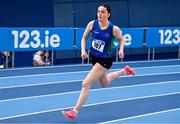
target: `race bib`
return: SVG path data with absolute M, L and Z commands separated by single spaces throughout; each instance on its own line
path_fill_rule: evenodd
M 101 40 L 93 40 L 92 43 L 92 47 L 98 51 L 101 52 L 103 52 L 105 44 L 105 42 Z

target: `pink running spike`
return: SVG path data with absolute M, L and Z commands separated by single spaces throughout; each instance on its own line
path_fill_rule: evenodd
M 76 112 L 75 112 L 71 109 L 67 111 L 62 111 L 62 113 L 65 117 L 69 119 L 74 120 L 78 117 L 77 116 Z
M 124 67 L 124 71 L 125 70 L 127 74 L 134 75 L 136 75 L 136 73 L 132 68 L 127 65 Z

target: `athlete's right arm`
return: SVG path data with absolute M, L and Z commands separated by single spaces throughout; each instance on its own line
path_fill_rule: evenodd
M 81 57 L 84 59 L 88 58 L 88 56 L 86 52 L 86 46 L 87 40 L 91 32 L 93 25 L 94 21 L 90 21 L 87 26 L 82 37 L 81 42 Z

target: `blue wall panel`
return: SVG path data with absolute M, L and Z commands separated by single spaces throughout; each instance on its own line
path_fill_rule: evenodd
M 176 26 L 180 25 L 180 15 L 179 11 L 180 5 L 180 1 L 178 0 L 130 0 L 129 3 L 129 18 L 130 24 L 129 22 L 129 27 L 145 27 L 162 26 Z
M 0 5 L 0 16 L 4 18 L 0 18 L 0 27 L 50 27 L 54 26 L 54 16 L 53 9 L 52 0 L 1 0 Z
M 85 3 L 77 3 L 73 4 L 76 6 L 74 6 L 75 10 L 75 27 L 84 27 L 82 28 L 86 27 L 86 26 L 88 23 L 90 21 L 94 19 L 95 19 L 96 12 L 98 4 L 98 2 L 89 2 Z
M 74 19 L 73 8 L 73 4 L 71 3 L 56 3 L 54 6 L 54 16 L 55 14 L 54 18 L 54 22 L 56 27 L 74 27 Z
M 65 6 L 61 6 L 60 10 L 62 10 L 62 8 L 67 8 L 68 5 L 70 9 L 65 9 L 64 11 L 60 12 L 59 13 L 63 13 L 64 25 L 63 22 L 58 24 L 63 26 L 63 25 L 67 26 L 67 22 L 71 21 L 72 24 L 70 26 L 80 27 L 84 28 L 90 20 L 94 19 L 98 5 L 101 3 L 107 2 L 111 5 L 112 11 L 112 16 L 111 20 L 114 24 L 124 28 L 129 27 L 148 27 L 157 26 L 155 27 L 162 26 L 176 26 L 180 25 L 180 13 L 179 15 L 180 1 L 178 0 L 100 0 L 102 1 L 96 0 L 75 0 L 71 2 L 69 1 L 67 2 L 64 0 L 64 2 L 60 0 L 54 0 L 60 2 L 56 2 L 53 4 L 61 4 Z M 55 17 L 58 16 L 58 12 L 55 12 Z M 54 21 L 57 22 L 59 21 Z
M 86 27 L 87 23 L 95 18 L 97 12 L 98 6 L 99 6 L 101 2 L 97 1 L 95 2 L 86 2 L 74 3 L 75 7 L 75 27 Z M 112 23 L 121 27 L 126 27 L 128 24 L 128 14 L 127 1 L 111 1 L 109 4 L 111 5 L 112 11 L 112 17 L 111 19 Z

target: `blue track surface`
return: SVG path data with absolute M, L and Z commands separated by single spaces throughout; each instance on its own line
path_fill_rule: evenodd
M 78 114 L 78 119 L 74 121 L 71 121 L 65 118 L 60 114 L 60 110 L 72 108 L 75 104 L 80 93 L 82 80 L 86 75 L 91 67 L 91 65 L 80 65 L 62 66 L 43 68 L 33 68 L 14 69 L 0 70 L 0 123 L 74 123 L 180 123 L 180 101 L 179 103 L 180 95 L 180 60 L 166 60 L 162 61 L 157 61 L 121 63 L 115 63 L 110 71 L 114 71 L 121 68 L 127 64 L 133 67 L 137 71 L 137 76 L 123 76 L 114 81 L 106 88 L 101 88 L 98 83 L 93 84 L 88 100 L 85 105 Z

